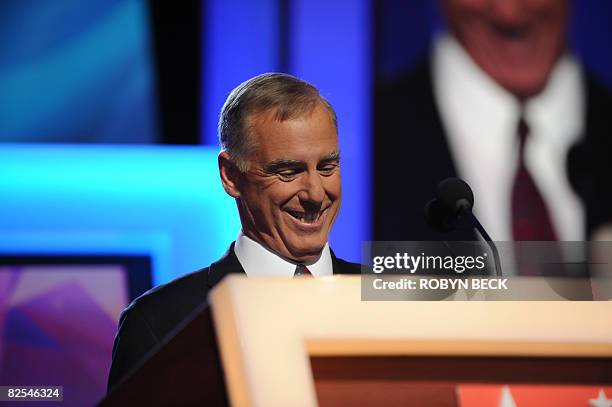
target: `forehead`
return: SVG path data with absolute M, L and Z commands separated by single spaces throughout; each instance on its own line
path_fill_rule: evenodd
M 274 111 L 256 113 L 250 116 L 250 132 L 255 144 L 254 159 L 261 162 L 266 162 L 279 159 L 288 159 L 304 161 L 313 160 L 318 160 L 331 153 L 338 151 L 338 145 L 337 132 L 328 109 L 319 103 L 312 111 L 296 117 L 281 121 L 276 118 Z

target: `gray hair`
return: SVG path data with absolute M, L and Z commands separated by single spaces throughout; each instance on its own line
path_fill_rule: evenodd
M 248 121 L 250 114 L 271 111 L 277 121 L 283 121 L 304 116 L 310 113 L 320 103 L 327 108 L 337 132 L 338 128 L 336 113 L 331 105 L 319 92 L 314 86 L 307 82 L 290 75 L 281 73 L 266 73 L 254 77 L 237 86 L 230 94 L 224 104 L 218 121 L 218 134 L 220 143 L 223 150 L 228 152 L 231 158 L 240 170 L 244 172 L 248 170 L 248 158 L 256 147 L 255 142 L 250 134 Z

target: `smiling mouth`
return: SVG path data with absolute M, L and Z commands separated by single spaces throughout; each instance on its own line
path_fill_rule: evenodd
M 317 211 L 304 211 L 286 210 L 287 213 L 294 218 L 305 224 L 313 224 L 317 222 L 321 217 L 327 208 Z
M 512 41 L 523 41 L 529 38 L 531 30 L 528 26 L 524 25 L 518 26 L 512 26 L 500 24 L 493 24 L 492 28 L 502 37 L 507 40 Z

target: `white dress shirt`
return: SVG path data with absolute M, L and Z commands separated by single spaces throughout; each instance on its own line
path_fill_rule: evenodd
M 517 134 L 520 105 L 517 99 L 491 79 L 472 59 L 452 36 L 445 34 L 436 39 L 432 60 L 434 91 L 450 150 L 460 177 L 470 184 L 475 194 L 474 211 L 493 239 L 499 241 L 512 241 L 511 206 L 511 194 L 518 163 L 519 140 Z M 542 195 L 548 209 L 559 240 L 584 240 L 585 215 L 583 205 L 572 189 L 567 178 L 566 159 L 568 150 L 583 135 L 585 98 L 582 71 L 573 56 L 566 54 L 557 63 L 545 88 L 541 93 L 527 101 L 522 110 L 531 131 L 525 146 L 525 163 Z
M 249 277 L 292 277 L 298 263 L 293 262 L 283 258 L 257 242 L 240 232 L 235 244 L 234 250 L 239 262 Z M 333 266 L 329 246 L 327 242 L 319 258 L 314 262 L 309 264 L 305 264 L 312 275 L 317 277 L 333 275 Z

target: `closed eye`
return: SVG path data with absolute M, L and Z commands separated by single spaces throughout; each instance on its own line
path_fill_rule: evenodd
M 324 175 L 330 175 L 334 173 L 339 167 L 339 163 L 335 162 L 337 163 L 328 163 L 321 165 L 318 166 L 318 171 Z
M 330 176 L 334 174 L 339 169 L 340 165 L 340 153 L 337 151 L 332 151 L 325 156 L 322 160 L 320 160 L 317 166 L 317 170 L 324 176 Z
M 283 180 L 287 180 L 287 181 L 295 179 L 302 171 L 298 169 L 283 169 L 285 170 L 280 170 L 275 172 L 276 175 Z
M 306 169 L 305 164 L 299 161 L 291 160 L 278 160 L 272 162 L 268 164 L 264 167 L 264 172 L 270 175 L 275 176 L 279 178 L 284 181 L 290 181 L 294 179 L 302 172 Z

